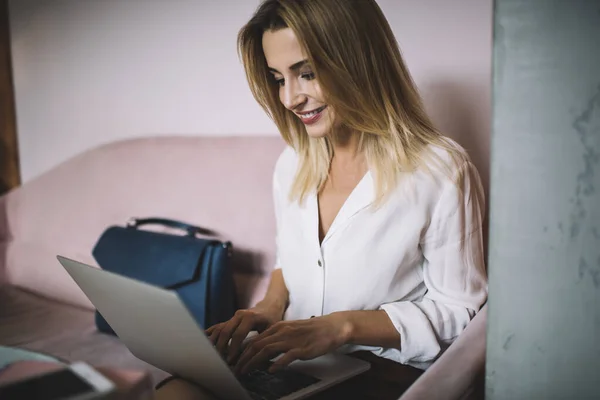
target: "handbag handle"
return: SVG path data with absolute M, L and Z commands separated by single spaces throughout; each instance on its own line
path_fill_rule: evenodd
M 143 219 L 131 218 L 127 223 L 127 227 L 136 229 L 141 226 L 146 225 L 154 224 L 161 225 L 172 228 L 179 229 L 186 231 L 188 236 L 194 237 L 198 234 L 209 236 L 216 236 L 217 233 L 209 229 L 196 226 L 179 221 L 170 219 L 160 218 L 147 218 Z

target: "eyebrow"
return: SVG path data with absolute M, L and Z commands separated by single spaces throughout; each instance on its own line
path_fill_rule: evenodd
M 297 62 L 290 66 L 289 69 L 292 71 L 296 71 L 303 67 L 303 66 L 309 62 L 307 61 L 309 60 L 305 59 L 304 60 Z M 279 71 L 273 68 L 269 67 L 269 71 L 272 73 L 280 73 Z

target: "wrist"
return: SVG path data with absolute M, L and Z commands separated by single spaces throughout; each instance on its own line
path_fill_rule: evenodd
M 353 343 L 356 326 L 353 317 L 352 312 L 344 311 L 336 312 L 331 315 L 336 319 L 338 327 L 338 341 L 340 345 L 344 345 Z
M 285 302 L 275 299 L 266 298 L 256 304 L 255 308 L 263 310 L 275 318 L 279 320 L 283 319 L 283 315 L 285 311 L 286 306 Z

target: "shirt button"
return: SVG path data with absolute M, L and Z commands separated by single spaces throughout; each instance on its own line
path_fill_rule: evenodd
M 322 265 L 322 264 L 321 260 L 318 260 L 318 266 L 321 267 Z

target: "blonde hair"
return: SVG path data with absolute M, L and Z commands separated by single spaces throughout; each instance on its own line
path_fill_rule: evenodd
M 290 198 L 301 202 L 311 190 L 320 191 L 327 179 L 333 154 L 330 137 L 310 138 L 298 117 L 280 102 L 278 86 L 270 75 L 262 47 L 263 32 L 291 28 L 304 50 L 325 96 L 326 103 L 334 108 L 337 123 L 360 134 L 360 150 L 364 150 L 369 168 L 373 172 L 378 202 L 397 186 L 402 173 L 437 164 L 451 174 L 450 164 L 446 163 L 432 150 L 430 144 L 448 150 L 454 165 L 461 165 L 467 158 L 466 153 L 439 133 L 426 113 L 419 94 L 404 62 L 392 31 L 380 8 L 374 0 L 266 0 L 261 3 L 253 16 L 238 34 L 238 49 L 253 96 L 275 123 L 285 141 L 297 151 L 300 162 L 290 194 Z

